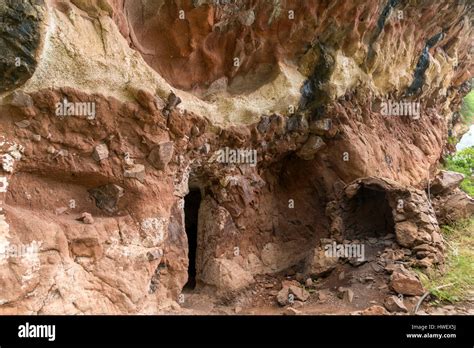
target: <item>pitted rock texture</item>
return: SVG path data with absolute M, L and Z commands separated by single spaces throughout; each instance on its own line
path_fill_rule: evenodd
M 465 206 L 463 217 L 472 214 L 470 196 L 459 201 L 455 185 L 432 194 L 427 189 L 438 170 L 440 158 L 449 151 L 448 136 L 461 121 L 455 116 L 472 74 L 472 5 L 466 1 L 367 1 L 363 3 L 343 1 L 272 2 L 150 1 L 101 0 L 45 1 L 42 20 L 29 14 L 30 1 L 15 2 L 20 17 L 32 20 L 32 41 L 45 39 L 41 55 L 34 44 L 24 52 L 36 59 L 36 69 L 29 74 L 14 70 L 2 82 L 10 92 L 0 94 L 0 247 L 16 248 L 37 247 L 37 252 L 0 255 L 0 314 L 98 314 L 165 313 L 167 308 L 178 306 L 189 279 L 190 262 L 195 262 L 195 289 L 226 299 L 237 297 L 263 276 L 274 275 L 294 267 L 311 276 L 323 277 L 342 265 L 358 268 L 364 261 L 328 258 L 321 250 L 325 243 L 371 243 L 382 250 L 368 259 L 384 258 L 387 268 L 397 263 L 424 268 L 442 265 L 444 248 L 438 225 L 453 216 L 456 204 Z M 196 259 L 192 261 L 185 207 L 189 190 L 199 191 L 201 198 L 195 229 Z M 385 115 L 382 103 L 389 101 L 419 103 L 419 115 Z M 256 154 L 256 162 L 238 163 L 220 158 L 224 150 L 244 150 Z M 419 283 L 407 276 L 414 286 L 409 293 L 420 293 Z M 70 114 L 61 105 L 74 105 Z M 379 306 L 367 313 L 380 313 Z
M 348 68 L 360 66 L 363 71 L 373 75 L 378 88 L 384 88 L 388 84 L 398 84 L 397 78 L 383 78 L 397 70 L 402 73 L 401 80 L 409 84 L 412 76 L 405 74 L 407 67 L 418 64 L 418 59 L 408 63 L 403 56 L 423 50 L 426 46 L 430 49 L 443 45 L 446 52 L 455 48 L 449 37 L 455 37 L 468 44 L 469 27 L 462 24 L 469 9 L 466 3 L 434 3 L 430 1 L 403 2 L 367 1 L 363 3 L 339 1 L 330 2 L 310 1 L 298 3 L 291 1 L 266 2 L 224 1 L 220 7 L 213 1 L 144 1 L 139 5 L 132 1 L 122 0 L 115 5 L 115 17 L 123 34 L 144 57 L 147 62 L 173 85 L 181 89 L 207 88 L 215 81 L 223 79 L 232 85 L 250 88 L 256 83 L 265 82 L 265 77 L 270 78 L 278 61 L 298 59 L 304 54 L 314 54 L 308 48 L 316 39 L 321 46 L 341 52 L 340 59 L 345 60 Z M 415 17 L 424 20 L 430 18 L 431 23 L 420 30 L 415 29 L 419 23 L 411 22 Z M 393 48 L 397 49 L 389 64 L 384 59 Z M 467 66 L 471 63 L 461 53 L 460 60 Z M 428 40 L 443 31 L 443 40 L 438 39 Z M 234 64 L 234 58 L 239 58 L 241 63 L 237 68 Z M 305 59 L 310 64 L 314 64 L 314 59 Z M 255 79 L 255 74 L 261 78 Z

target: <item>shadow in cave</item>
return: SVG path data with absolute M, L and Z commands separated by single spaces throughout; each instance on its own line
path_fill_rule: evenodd
M 188 280 L 184 287 L 184 290 L 193 290 L 196 285 L 196 259 L 197 243 L 198 221 L 198 214 L 201 201 L 201 194 L 199 189 L 190 189 L 189 194 L 185 196 L 184 215 L 185 213 L 185 226 L 188 242 L 188 258 L 189 262 L 188 271 Z
M 387 195 L 384 190 L 379 190 L 362 187 L 353 198 L 349 200 L 345 216 L 345 233 L 344 237 L 349 239 L 375 237 L 376 238 L 382 237 L 390 233 L 394 233 L 394 222 L 391 208 L 388 202 Z

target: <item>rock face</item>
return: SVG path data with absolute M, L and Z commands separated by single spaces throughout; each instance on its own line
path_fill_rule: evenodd
M 457 178 L 443 176 L 428 197 L 428 176 L 434 179 L 439 160 L 448 148 L 449 133 L 459 120 L 454 117 L 473 71 L 469 54 L 473 30 L 469 1 L 364 2 L 336 1 L 281 2 L 277 1 L 128 1 L 18 1 L 0 0 L 0 115 L 0 247 L 30 250 L 14 256 L 0 252 L 0 314 L 155 314 L 179 299 L 187 281 L 195 281 L 197 291 L 210 289 L 214 296 L 231 297 L 244 292 L 260 275 L 277 273 L 298 265 L 307 276 L 324 277 L 340 263 L 323 252 L 324 238 L 339 243 L 349 240 L 394 237 L 393 241 L 411 257 L 411 264 L 435 265 L 443 262 L 444 247 L 438 224 L 455 217 L 459 206 L 465 216 L 472 214 L 472 200 L 456 190 Z M 392 289 L 403 294 L 419 294 L 423 290 L 415 275 L 395 270 L 392 275 Z M 302 301 L 308 296 L 301 288 L 286 290 Z M 364 312 L 374 314 L 387 312 L 381 306 Z

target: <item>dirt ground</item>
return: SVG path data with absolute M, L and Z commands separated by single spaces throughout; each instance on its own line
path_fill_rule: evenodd
M 371 279 L 374 277 L 358 278 L 350 277 L 340 280 L 335 275 L 316 283 L 314 288 L 309 288 L 310 296 L 306 302 L 296 301 L 292 304 L 284 307 L 280 306 L 276 300 L 276 295 L 281 287 L 281 279 L 292 279 L 292 277 L 274 276 L 266 276 L 261 278 L 252 288 L 241 294 L 237 300 L 227 303 L 222 300 L 217 300 L 207 293 L 195 292 L 184 292 L 184 301 L 179 308 L 173 308 L 169 314 L 202 315 L 323 315 L 357 315 L 359 311 L 375 305 L 383 306 L 384 298 L 392 293 L 385 284 L 378 279 Z M 474 315 L 474 292 L 471 298 L 455 305 L 449 304 L 436 305 L 426 300 L 422 304 L 416 314 L 421 315 Z M 337 297 L 337 287 L 352 283 L 351 289 L 355 292 L 352 303 Z M 409 313 L 389 313 L 395 315 L 412 314 L 415 307 L 420 298 L 419 296 L 410 297 L 406 296 L 404 301 Z
M 376 252 L 381 250 L 376 245 L 372 250 L 372 258 L 369 248 L 369 255 L 367 262 L 354 266 L 347 262 L 339 265 L 328 276 L 314 280 L 311 285 L 307 284 L 307 280 L 301 278 L 301 274 L 292 269 L 273 275 L 263 275 L 256 278 L 256 282 L 249 288 L 230 299 L 222 298 L 217 299 L 210 289 L 187 290 L 182 294 L 180 307 L 176 306 L 170 310 L 170 314 L 213 315 L 357 315 L 362 311 L 372 306 L 377 305 L 383 307 L 385 298 L 391 295 L 397 295 L 388 286 L 390 275 L 376 258 Z M 434 304 L 434 297 L 429 296 L 424 300 L 417 311 L 416 315 L 474 315 L 474 290 L 469 298 L 465 301 L 454 304 Z M 290 282 L 301 287 L 309 292 L 309 297 L 305 302 L 296 300 L 285 306 L 278 305 L 277 294 L 282 288 L 282 282 Z M 406 296 L 401 299 L 409 312 L 384 313 L 394 315 L 403 315 L 412 314 L 421 296 Z M 340 287 L 348 288 L 353 291 L 353 297 L 351 301 L 338 295 Z

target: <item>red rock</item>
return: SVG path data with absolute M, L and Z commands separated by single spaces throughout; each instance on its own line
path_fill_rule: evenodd
M 392 273 L 390 280 L 390 285 L 393 290 L 400 294 L 407 295 L 416 296 L 423 295 L 424 291 L 423 287 L 420 281 L 416 275 L 412 272 L 404 268 L 400 268 Z
M 324 238 L 339 243 L 376 238 L 369 246 L 380 245 L 385 235 L 396 232 L 398 243 L 409 249 L 400 251 L 395 240 L 387 257 L 412 262 L 419 256 L 424 265 L 443 263 L 443 244 L 438 222 L 453 217 L 455 208 L 468 215 L 471 201 L 449 190 L 430 195 L 435 211 L 426 196 L 427 168 L 438 168 L 440 155 L 451 149 L 446 134 L 459 135 L 456 113 L 470 77 L 469 50 L 473 28 L 465 2 L 405 2 L 402 10 L 418 16 L 380 16 L 384 5 L 379 2 L 330 1 L 273 2 L 267 1 L 213 3 L 209 1 L 91 1 L 77 0 L 18 5 L 13 0 L 0 7 L 0 19 L 17 12 L 31 30 L 23 39 L 17 27 L 0 36 L 0 47 L 6 63 L 0 66 L 0 90 L 19 93 L 16 105 L 5 98 L 0 107 L 0 177 L 4 183 L 1 188 L 0 234 L 17 243 L 43 241 L 42 250 L 53 250 L 25 263 L 8 259 L 1 265 L 0 314 L 153 314 L 165 312 L 183 295 L 191 264 L 196 266 L 196 283 L 209 290 L 210 302 L 231 303 L 238 297 L 260 296 L 251 285 L 258 277 L 282 277 L 289 270 L 319 279 L 339 266 L 349 279 L 353 260 L 326 257 L 320 248 Z M 256 150 L 258 163 L 221 165 L 213 159 L 216 150 L 227 148 Z M 381 114 L 380 102 L 403 102 L 408 87 L 413 94 L 406 101 L 421 104 L 420 117 Z M 96 117 L 56 117 L 57 104 L 66 98 L 71 103 L 94 103 Z M 414 74 L 414 67 L 430 38 L 428 74 L 435 66 L 437 83 Z M 78 212 L 87 211 L 95 221 L 86 225 L 55 211 L 74 199 Z M 394 271 L 392 282 L 401 292 L 420 293 L 416 278 Z M 92 148 L 105 143 L 111 156 L 97 164 L 91 156 Z M 308 297 L 296 284 L 290 283 L 280 302 L 291 296 Z M 444 47 L 446 56 L 458 56 L 458 65 L 446 64 L 437 50 Z M 383 257 L 378 256 L 366 270 L 381 272 Z M 17 54 L 26 55 L 29 65 L 14 66 Z M 430 28 L 447 28 L 440 42 Z M 172 151 L 154 147 L 172 141 Z M 30 121 L 28 127 L 18 128 L 14 122 Z M 15 145 L 25 147 L 25 152 L 9 149 Z M 319 291 L 321 302 L 329 294 Z M 370 313 L 385 313 L 376 307 Z M 188 250 L 195 237 L 196 247 Z M 277 293 L 257 287 L 261 292 Z

